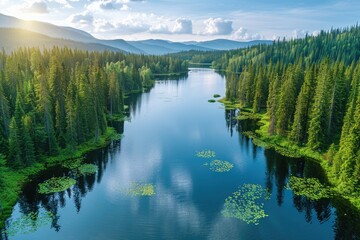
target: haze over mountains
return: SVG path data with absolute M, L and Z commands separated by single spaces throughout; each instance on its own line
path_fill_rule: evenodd
M 86 32 L 75 28 L 58 26 L 44 22 L 34 21 L 26 21 L 13 17 L 2 14 L 0 14 L 0 48 L 4 48 L 7 52 L 19 47 L 44 47 L 48 48 L 54 46 L 66 46 L 83 50 L 102 51 L 102 50 L 119 51 L 140 54 L 151 54 L 158 55 L 193 50 L 205 51 L 226 50 L 241 48 L 261 44 L 271 44 L 273 41 L 265 40 L 259 40 L 247 42 L 241 42 L 223 39 L 200 42 L 174 42 L 163 40 L 153 40 L 155 39 L 136 41 L 126 41 L 122 39 L 116 39 L 110 40 L 98 39 Z

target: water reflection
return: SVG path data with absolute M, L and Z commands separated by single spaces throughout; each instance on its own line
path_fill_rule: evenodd
M 273 151 L 254 146 L 252 140 L 237 132 L 251 130 L 257 127 L 253 120 L 239 121 L 235 119 L 237 111 L 220 109 L 220 104 L 206 102 L 216 93 L 224 93 L 225 80 L 211 70 L 193 69 L 187 79 L 171 81 L 157 81 L 156 86 L 148 92 L 141 95 L 133 95 L 127 99 L 131 121 L 110 123 L 120 132 L 125 131 L 123 140 L 112 142 L 109 147 L 88 153 L 85 161 L 99 166 L 97 173 L 89 176 L 75 176 L 66 169 L 56 167 L 42 173 L 26 186 L 22 195 L 14 209 L 12 216 L 8 221 L 7 226 L 14 220 L 31 213 L 51 212 L 53 217 L 49 226 L 40 228 L 32 234 L 6 237 L 6 231 L 2 235 L 2 239 L 77 239 L 267 239 L 356 239 L 359 235 L 359 217 L 346 201 L 336 198 L 328 200 L 313 201 L 301 196 L 294 196 L 291 191 L 285 188 L 290 175 L 302 177 L 317 177 L 323 182 L 327 181 L 322 170 L 316 163 L 303 159 L 293 159 L 282 156 Z M 236 219 L 224 218 L 221 213 L 225 199 L 245 183 L 261 184 L 268 192 L 270 196 L 264 207 L 269 216 L 262 221 L 259 226 L 249 225 Z M 37 184 L 54 176 L 70 176 L 77 179 L 77 184 L 70 189 L 61 193 L 42 195 L 37 193 Z M 204 164 L 207 160 L 196 158 L 193 153 L 205 149 L 210 149 L 216 151 L 216 157 L 233 163 L 234 167 L 230 172 L 222 174 L 211 172 Z M 129 197 L 124 190 L 133 181 L 154 184 L 156 195 L 149 197 Z
M 321 224 L 331 220 L 331 216 L 335 215 L 334 225 L 335 239 L 360 239 L 360 213 L 346 200 L 340 197 L 335 197 L 332 199 L 311 200 L 304 196 L 298 196 L 293 194 L 292 200 L 294 206 L 299 213 L 303 213 L 306 222 L 311 225 L 315 220 Z M 316 178 L 325 184 L 329 184 L 324 171 L 318 163 L 302 158 L 296 159 L 283 156 L 270 149 L 265 149 L 266 172 L 265 175 L 265 186 L 271 195 L 275 192 L 277 203 L 280 207 L 284 202 L 284 195 L 289 177 L 294 176 L 305 178 Z M 257 147 L 249 142 L 252 141 L 247 137 L 241 134 L 242 131 L 252 131 L 259 128 L 254 120 L 248 120 L 234 121 L 235 112 L 232 110 L 225 110 L 226 122 L 226 127 L 233 130 L 236 126 L 239 133 L 239 145 L 245 145 L 248 150 L 251 145 L 253 146 L 253 157 L 255 158 Z M 331 210 L 334 206 L 335 210 Z

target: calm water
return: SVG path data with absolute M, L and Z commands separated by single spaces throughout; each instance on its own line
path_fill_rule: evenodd
M 210 69 L 192 69 L 187 78 L 179 80 L 157 81 L 155 87 L 148 93 L 133 96 L 129 100 L 131 120 L 116 126 L 118 130 L 124 132 L 124 137 L 121 141 L 112 143 L 108 148 L 96 151 L 87 155 L 87 162 L 97 164 L 99 169 L 96 175 L 78 178 L 78 183 L 71 190 L 53 195 L 41 195 L 36 193 L 37 184 L 50 177 L 66 175 L 66 170 L 59 168 L 50 169 L 27 185 L 8 222 L 8 227 L 14 230 L 11 236 L 1 236 L 5 239 L 47 240 L 130 239 L 283 239 L 356 239 L 359 229 L 359 219 L 344 201 L 335 199 L 316 201 L 311 201 L 303 197 L 297 197 L 289 190 L 285 188 L 289 176 L 293 175 L 310 177 L 316 177 L 325 182 L 324 175 L 320 167 L 310 161 L 286 158 L 272 151 L 254 146 L 250 140 L 239 133 L 241 129 L 248 128 L 251 123 L 239 123 L 232 118 L 237 112 L 224 110 L 220 103 L 207 103 L 214 93 L 223 95 L 225 91 L 225 79 Z M 245 183 L 260 184 L 271 193 L 270 200 L 264 201 L 264 210 L 270 216 L 261 220 L 259 225 L 248 224 L 238 219 L 223 217 L 221 213 L 225 199 Z M 215 150 L 218 159 L 226 160 L 234 164 L 234 168 L 228 173 L 214 173 L 204 163 L 208 160 L 195 157 L 195 152 L 204 149 Z M 124 192 L 133 182 L 150 183 L 155 185 L 156 195 L 149 197 L 130 197 Z M 41 216 L 30 224 L 23 216 L 33 211 Z M 55 215 L 52 221 L 43 221 L 47 211 Z M 11 225 L 22 226 L 19 230 Z

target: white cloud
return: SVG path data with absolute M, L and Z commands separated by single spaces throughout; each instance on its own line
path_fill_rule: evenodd
M 95 0 L 97 1 L 92 1 L 90 4 L 86 5 L 86 9 L 89 11 L 94 12 L 104 11 L 113 10 L 118 10 L 127 11 L 130 9 L 128 5 L 126 4 L 130 2 L 129 0 Z
M 258 33 L 250 34 L 248 30 L 242 27 L 239 28 L 239 29 L 235 31 L 232 35 L 232 39 L 237 40 L 247 41 L 254 40 L 259 40 L 264 39 L 264 36 Z
M 175 25 L 172 31 L 173 33 L 180 34 L 192 34 L 192 21 L 188 19 L 180 18 L 176 20 Z
M 128 21 L 122 22 L 117 22 L 115 25 L 115 29 L 113 30 L 117 33 L 126 34 L 131 35 L 132 34 L 144 32 L 148 31 L 150 27 L 151 26 L 147 24 L 140 21 L 129 19 Z
M 220 18 L 210 18 L 204 21 L 205 26 L 205 30 L 203 33 L 203 34 L 208 35 L 228 35 L 232 33 L 233 29 L 232 24 L 233 22 L 229 20 L 227 20 Z
M 88 12 L 83 12 L 85 13 L 75 14 L 70 16 L 69 21 L 72 23 L 76 24 L 77 26 L 84 27 L 90 26 L 92 27 L 94 21 L 94 17 Z
M 49 13 L 49 10 L 46 3 L 44 2 L 33 2 L 32 4 L 27 6 L 23 8 L 22 9 L 23 12 L 28 13 L 41 13 L 39 14 Z
M 151 26 L 149 30 L 150 33 L 161 34 L 169 34 L 172 32 L 168 29 L 170 28 L 165 24 L 161 23 L 160 24 L 156 24 Z

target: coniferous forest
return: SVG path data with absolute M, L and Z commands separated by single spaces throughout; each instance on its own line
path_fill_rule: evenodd
M 350 28 L 340 29 L 334 29 L 328 32 L 323 31 L 317 36 L 307 36 L 303 39 L 287 41 L 277 41 L 272 45 L 263 45 L 242 50 L 230 51 L 213 62 L 213 67 L 219 70 L 226 69 L 227 76 L 226 87 L 226 99 L 239 104 L 241 108 L 250 108 L 253 113 L 261 115 L 263 127 L 257 132 L 261 138 L 276 142 L 287 140 L 283 146 L 294 149 L 306 156 L 324 160 L 324 165 L 332 182 L 341 193 L 349 197 L 359 206 L 360 184 L 360 53 L 360 26 L 355 26 Z
M 135 55 L 110 52 L 89 52 L 55 47 L 50 50 L 34 48 L 20 48 L 7 55 L 4 50 L 0 55 L 0 186 L 4 187 L 1 192 L 2 204 L 7 204 L 0 207 L 8 209 L 16 198 L 17 189 L 12 189 L 13 185 L 20 181 L 30 174 L 35 173 L 37 166 L 52 156 L 70 155 L 78 150 L 78 146 L 85 144 L 96 144 L 109 130 L 107 125 L 108 119 L 122 119 L 124 109 L 124 96 L 152 87 L 154 75 L 187 71 L 187 63 L 168 57 Z M 16 173 L 25 173 L 18 178 Z M 28 173 L 25 169 L 31 169 Z

